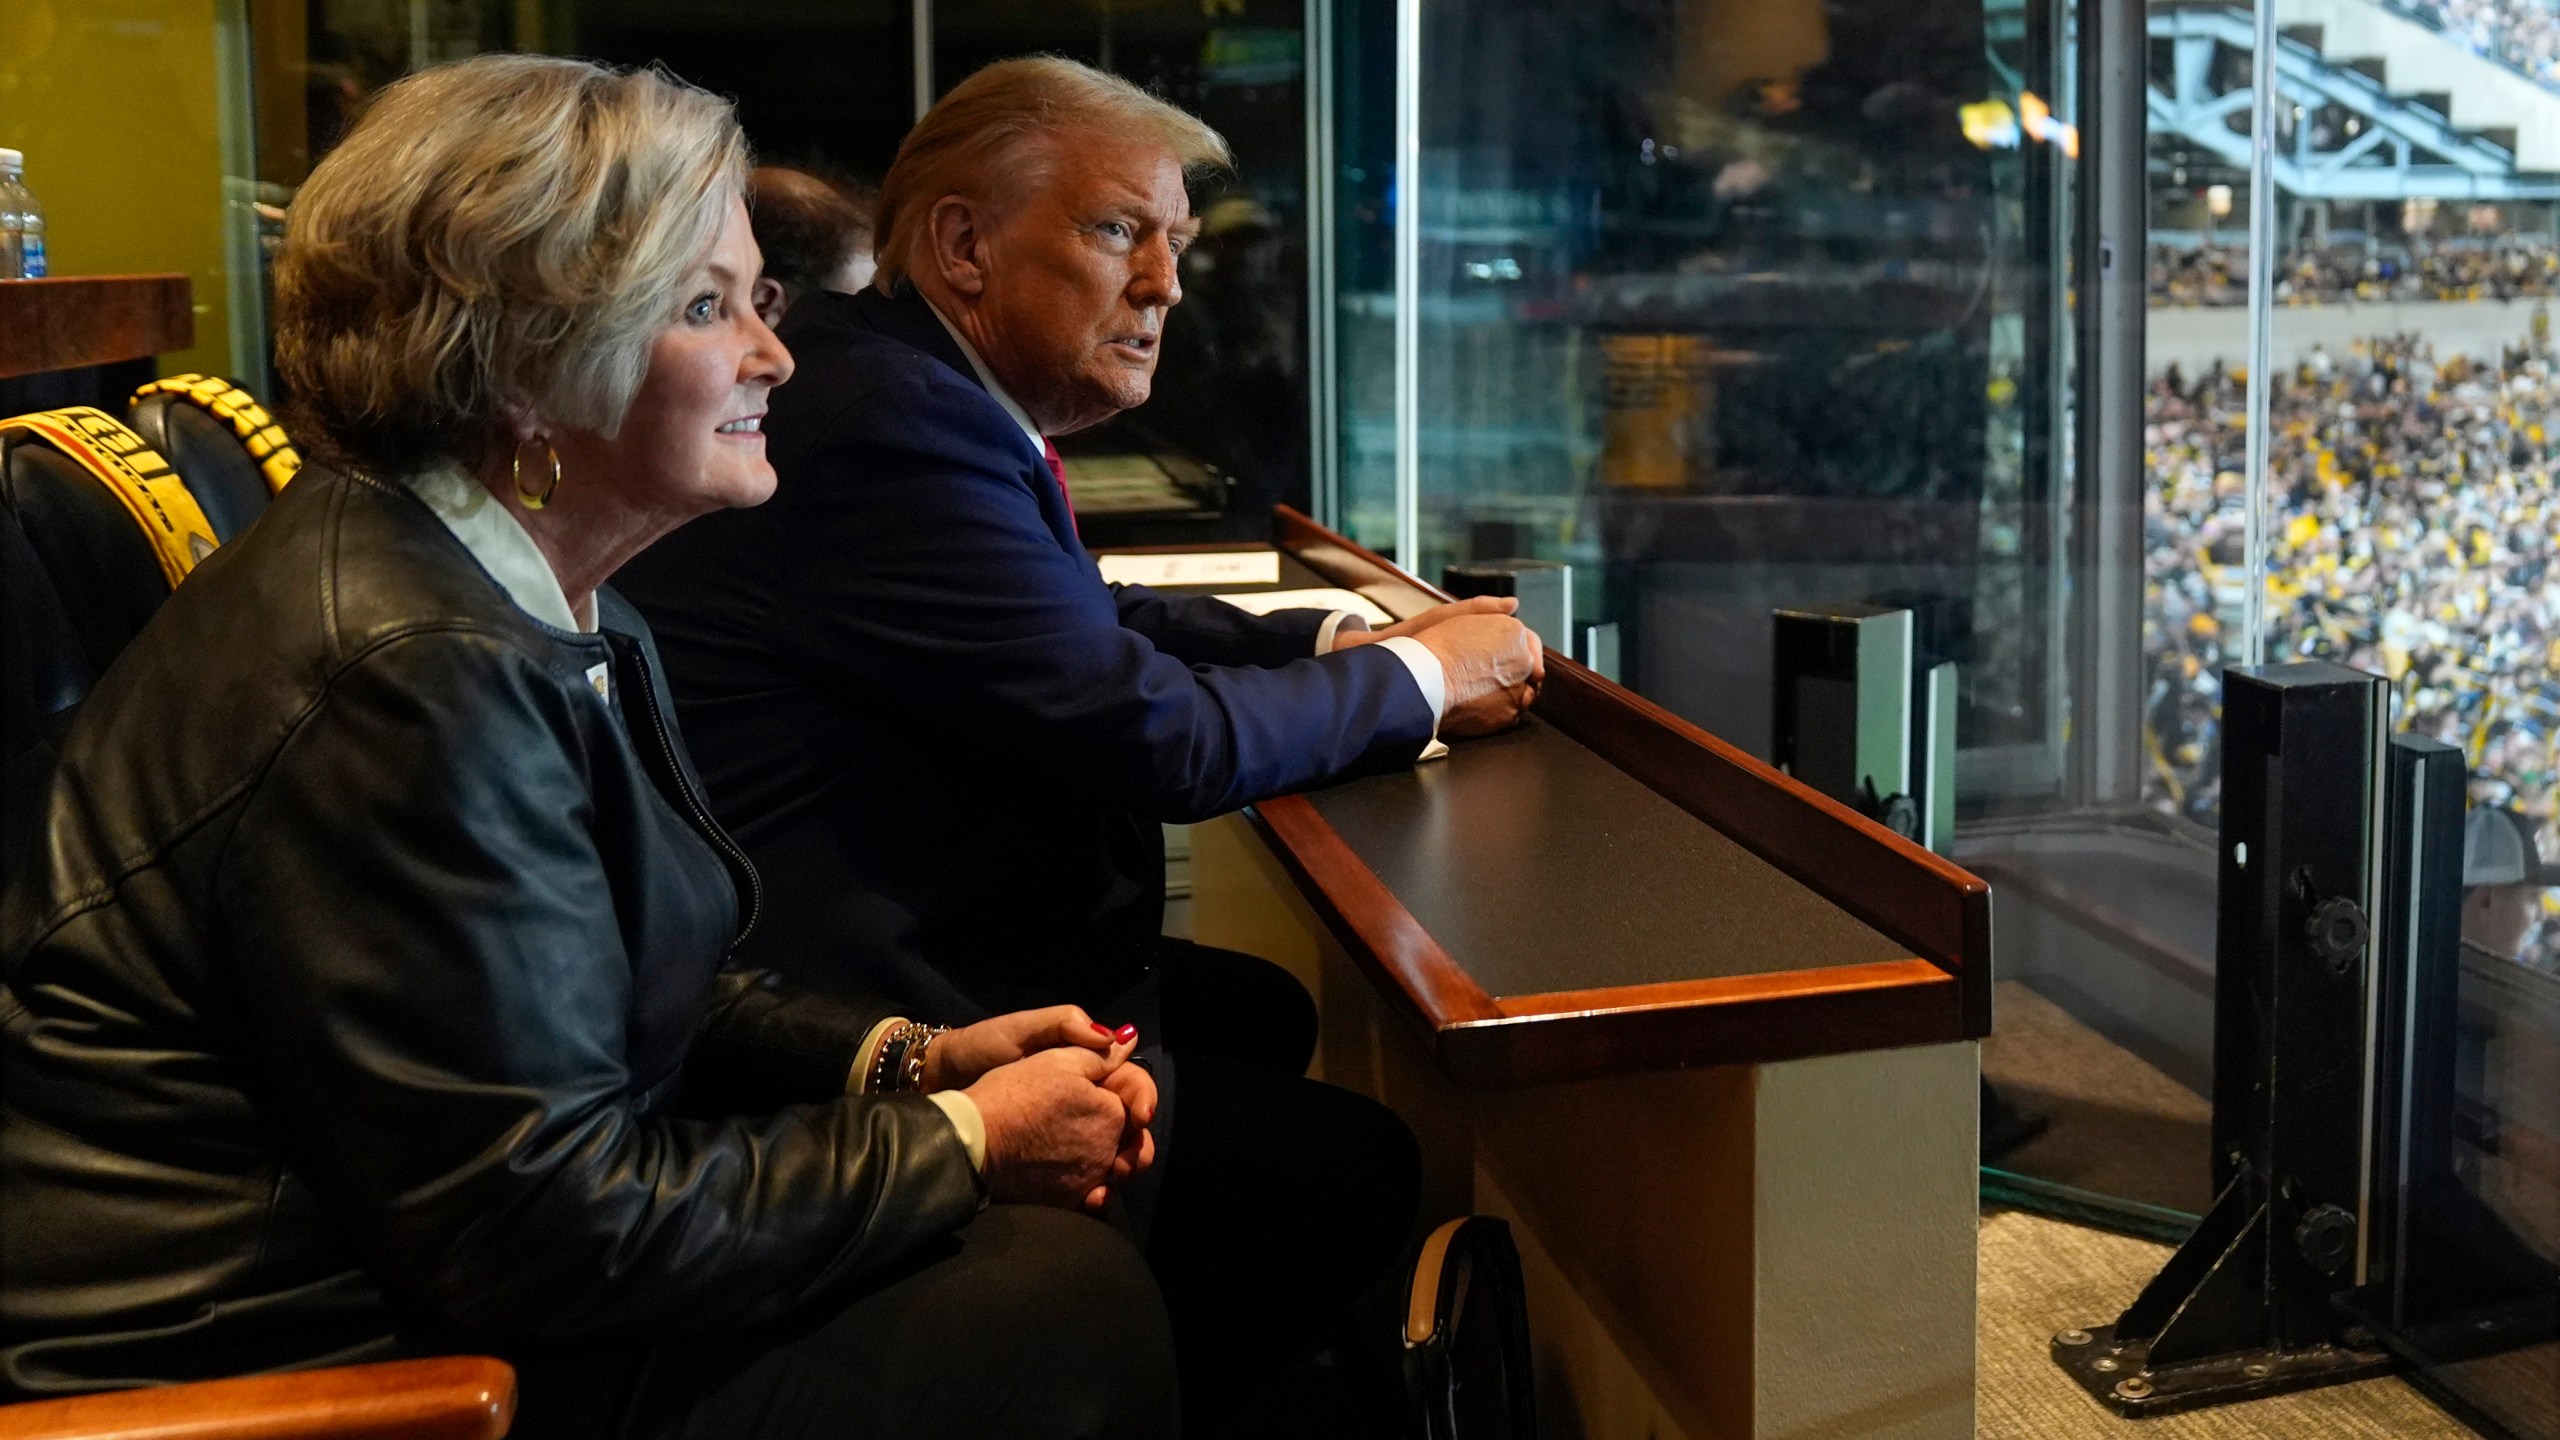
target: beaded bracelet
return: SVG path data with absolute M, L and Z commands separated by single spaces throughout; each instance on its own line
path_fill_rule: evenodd
M 947 1032 L 949 1027 L 936 1027 L 913 1021 L 905 1021 L 892 1028 L 884 1040 L 874 1061 L 866 1092 L 876 1094 L 921 1092 L 924 1080 L 926 1056 L 934 1039 Z
M 879 1094 L 891 1093 L 902 1072 L 902 1060 L 909 1045 L 929 1028 L 918 1022 L 902 1021 L 891 1029 L 882 1042 L 874 1059 L 865 1089 L 866 1093 Z

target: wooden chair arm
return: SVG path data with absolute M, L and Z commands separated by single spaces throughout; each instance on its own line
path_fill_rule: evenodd
M 516 1402 L 514 1372 L 501 1361 L 483 1357 L 443 1357 L 129 1390 L 0 1407 L 0 1440 L 500 1440 L 512 1422 Z

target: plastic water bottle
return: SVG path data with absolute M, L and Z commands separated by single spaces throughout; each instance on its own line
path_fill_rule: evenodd
M 23 157 L 20 151 L 0 148 L 0 279 L 40 279 L 48 273 L 43 208 L 23 182 Z

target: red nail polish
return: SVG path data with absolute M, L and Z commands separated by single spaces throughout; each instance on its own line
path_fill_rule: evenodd
M 1114 1040 L 1121 1043 L 1127 1043 L 1135 1040 L 1138 1033 L 1137 1028 L 1133 1023 L 1122 1027 L 1114 1033 Z
M 1091 1023 L 1094 1031 L 1105 1036 L 1110 1036 L 1114 1033 L 1109 1026 L 1097 1021 Z

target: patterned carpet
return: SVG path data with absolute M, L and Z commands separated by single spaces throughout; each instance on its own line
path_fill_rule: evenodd
M 2348 1440 L 2472 1440 L 2473 1433 L 2398 1379 L 2382 1379 L 2181 1415 L 2131 1422 L 2103 1409 L 2049 1361 L 2047 1348 L 2056 1331 L 2111 1320 L 2154 1274 L 2170 1252 L 2163 1246 L 2015 1212 L 1991 1211 L 1983 1219 L 1979 1266 L 1979 1440 Z

